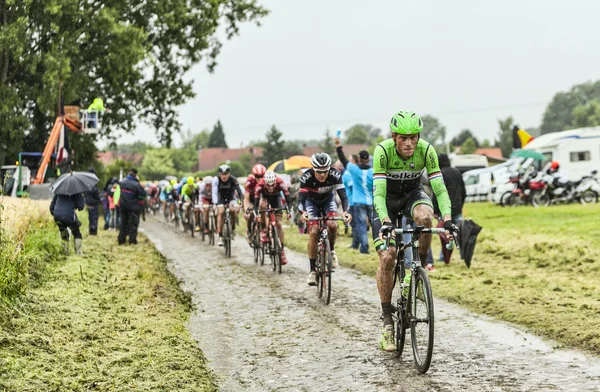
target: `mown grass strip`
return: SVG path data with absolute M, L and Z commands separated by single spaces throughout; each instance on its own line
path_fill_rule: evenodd
M 138 246 L 116 246 L 116 231 L 101 231 L 98 237 L 84 237 L 84 256 L 71 256 L 58 261 L 46 258 L 49 265 L 43 276 L 43 283 L 29 290 L 22 308 L 22 315 L 14 317 L 0 328 L 0 390 L 39 391 L 70 391 L 91 390 L 114 391 L 217 391 L 214 374 L 208 369 L 206 359 L 185 328 L 191 308 L 191 299 L 180 290 L 175 279 L 167 270 L 166 261 L 142 235 Z M 36 230 L 29 233 L 28 241 L 35 243 L 40 235 L 52 235 L 55 243 L 60 247 L 58 231 L 52 222 L 45 230 Z
M 567 346 L 583 349 L 600 355 L 600 226 L 598 220 L 600 205 L 563 205 L 546 208 L 504 208 L 486 203 L 472 203 L 465 206 L 466 217 L 473 219 L 484 228 L 479 236 L 471 268 L 467 269 L 456 250 L 449 265 L 436 261 L 436 272 L 430 273 L 434 294 L 480 313 L 525 326 L 538 335 L 554 339 Z M 371 247 L 371 255 L 366 256 L 348 248 L 351 241 L 350 236 L 342 236 L 335 247 L 342 266 L 354 268 L 374 277 L 379 260 Z M 296 227 L 286 230 L 286 247 L 305 254 L 307 237 L 299 235 Z M 439 255 L 440 241 L 435 237 L 432 242 L 434 256 Z

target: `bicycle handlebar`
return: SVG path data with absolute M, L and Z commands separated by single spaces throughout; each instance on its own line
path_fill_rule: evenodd
M 414 234 L 416 232 L 419 234 L 437 234 L 444 233 L 447 231 L 443 228 L 423 228 L 419 230 L 412 229 L 397 228 L 393 230 L 396 235 L 410 234 Z M 451 250 L 455 247 L 459 249 L 458 244 L 452 239 L 446 246 L 446 250 Z M 389 246 L 391 236 L 385 236 L 385 243 L 381 250 L 386 250 Z M 455 237 L 458 233 L 453 233 Z
M 314 221 L 326 221 L 330 220 L 335 221 L 342 221 L 345 219 L 342 217 L 319 217 L 315 218 L 310 218 L 305 222 Z
M 258 210 L 259 213 L 267 212 L 268 213 L 272 211 L 276 212 L 283 211 L 289 211 L 287 210 L 289 209 L 280 207 L 281 208 L 270 208 L 266 209 Z

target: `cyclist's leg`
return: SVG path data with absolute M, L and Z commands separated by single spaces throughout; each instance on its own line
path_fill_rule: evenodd
M 224 210 L 224 205 L 221 203 L 219 203 L 217 207 L 218 207 L 217 218 L 217 235 L 218 233 L 220 238 L 221 236 L 221 232 L 223 224 Z
M 266 227 L 267 227 L 266 222 L 266 213 L 261 211 L 259 219 L 260 224 L 259 225 L 261 242 L 265 243 L 267 242 Z M 267 200 L 263 197 L 261 195 L 261 199 L 259 202 L 259 210 L 264 210 L 266 209 L 268 205 Z
M 276 227 L 281 246 L 280 258 L 282 265 L 287 264 L 287 259 L 285 255 L 284 248 L 284 231 L 282 225 L 282 211 L 276 213 Z M 276 209 L 281 208 L 282 204 L 280 195 L 273 195 L 266 197 L 268 203 L 270 207 Z
M 229 202 L 229 206 L 231 227 L 232 233 L 235 231 L 236 223 L 236 216 L 239 210 L 237 200 L 233 200 Z
M 319 221 L 311 221 L 306 224 L 308 224 L 309 239 L 308 240 L 307 249 L 310 265 L 310 272 L 308 280 L 308 285 L 316 285 L 316 272 L 317 250 L 317 246 L 319 234 Z M 321 208 L 317 204 L 313 203 L 311 199 L 307 198 L 305 205 L 310 218 L 315 218 L 322 215 Z
M 282 211 L 276 213 L 276 225 L 278 236 L 280 241 L 283 248 L 284 242 L 284 233 L 282 225 Z M 270 207 L 274 209 L 282 208 L 281 198 L 277 195 L 272 196 L 267 196 L 267 202 Z
M 433 220 L 433 208 L 431 200 L 427 194 L 423 190 L 417 189 L 409 194 L 404 213 L 406 216 L 412 218 L 417 226 L 423 226 L 431 229 Z M 419 240 L 419 254 L 421 263 L 425 263 L 431 242 L 431 234 L 423 234 Z
M 372 232 L 375 248 L 378 254 L 379 260 L 378 268 L 376 276 L 378 291 L 380 296 L 383 318 L 383 327 L 380 342 L 381 348 L 387 351 L 396 350 L 394 338 L 391 300 L 394 283 L 394 273 L 396 254 L 396 246 L 395 237 L 390 238 L 389 247 L 385 250 L 381 249 L 385 245 L 379 238 L 379 231 L 381 227 L 381 221 L 378 216 L 374 216 L 372 227 Z M 406 197 L 401 199 L 387 200 L 388 215 L 396 228 L 398 214 L 406 201 Z
M 329 199 L 326 201 L 322 207 L 323 213 L 325 215 L 328 217 L 338 217 L 337 210 L 337 204 L 335 198 L 334 193 L 332 192 Z M 338 221 L 327 221 L 328 232 L 330 244 L 330 248 L 332 252 L 332 257 L 335 250 L 335 243 L 337 236 L 338 225 Z
M 211 201 L 203 198 L 202 200 L 203 216 L 204 222 L 205 232 L 208 232 L 209 220 L 209 212 L 211 205 Z

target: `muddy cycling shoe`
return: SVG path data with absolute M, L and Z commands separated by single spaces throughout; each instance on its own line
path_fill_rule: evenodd
M 282 265 L 286 265 L 287 263 L 287 259 L 285 253 L 282 251 L 280 254 L 280 260 Z
M 380 340 L 380 346 L 382 350 L 387 351 L 396 351 L 396 344 L 394 336 L 394 325 L 387 325 L 383 328 Z
M 311 271 L 308 277 L 308 281 L 307 282 L 309 286 L 316 286 L 317 284 L 317 275 L 316 271 Z
M 436 272 L 436 270 L 433 264 L 427 264 L 425 267 L 425 269 L 429 272 Z
M 220 237 L 218 239 L 217 245 L 219 246 L 223 246 L 223 239 L 224 238 Z
M 339 267 L 339 263 L 338 258 L 335 251 L 331 251 L 332 261 L 332 268 L 337 268 Z
M 196 226 L 195 229 L 196 232 L 200 232 L 200 226 Z

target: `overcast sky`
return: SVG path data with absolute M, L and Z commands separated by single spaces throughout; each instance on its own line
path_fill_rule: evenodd
M 346 128 L 358 122 L 374 124 L 387 131 L 389 118 L 399 109 L 437 116 L 446 127 L 448 138 L 454 137 L 461 129 L 469 128 L 481 139 L 494 139 L 498 133 L 497 119 L 512 115 L 522 127 L 539 126 L 546 105 L 556 92 L 568 90 L 572 85 L 600 78 L 599 24 L 600 0 L 506 0 L 493 2 L 476 0 L 415 0 L 257 0 L 271 11 L 259 28 L 253 24 L 243 24 L 240 36 L 225 42 L 214 73 L 208 73 L 204 64 L 197 65 L 190 73 L 197 97 L 181 107 L 180 113 L 184 128 L 197 132 L 221 119 L 229 147 L 238 147 L 252 140 L 262 139 L 272 124 L 276 124 L 286 139 L 304 139 L 321 138 L 325 129 Z M 122 137 L 118 142 L 127 143 L 137 140 L 156 140 L 151 129 L 141 125 L 135 134 Z

